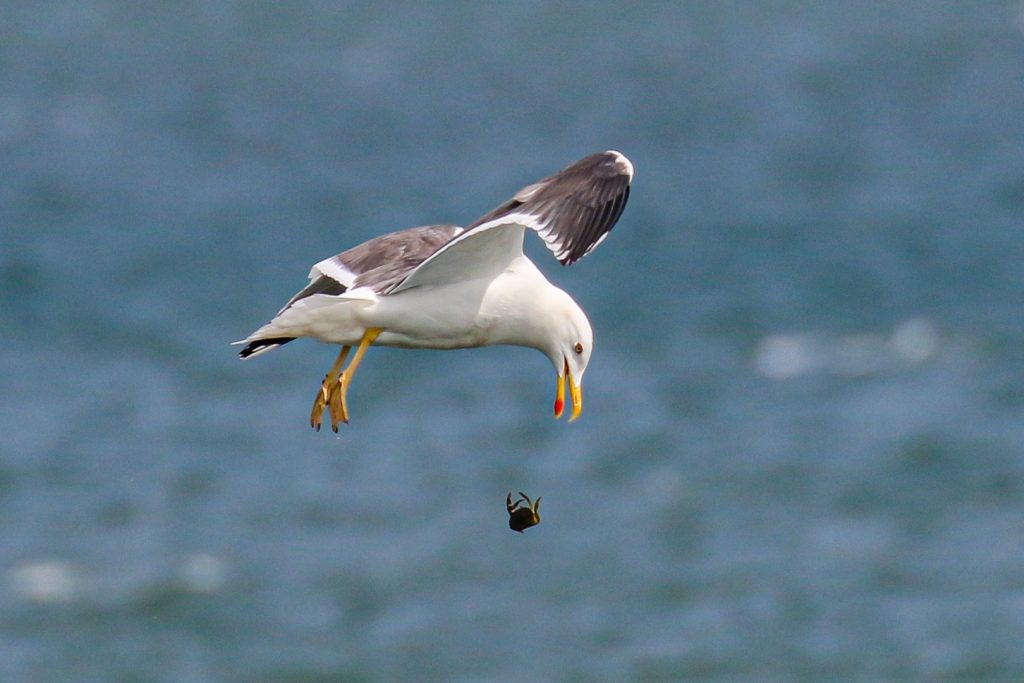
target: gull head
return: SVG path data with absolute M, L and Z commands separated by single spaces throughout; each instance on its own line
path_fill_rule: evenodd
M 558 290 L 560 296 L 553 297 L 550 310 L 551 320 L 549 344 L 545 351 L 555 369 L 557 377 L 556 396 L 554 403 L 554 414 L 556 419 L 562 416 L 565 405 L 565 393 L 568 386 L 572 406 L 569 421 L 573 421 L 580 415 L 583 406 L 582 389 L 582 379 L 592 354 L 594 341 L 593 330 L 585 313 L 568 294 Z

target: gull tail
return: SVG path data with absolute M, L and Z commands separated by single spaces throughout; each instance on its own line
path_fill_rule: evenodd
M 273 338 L 260 339 L 252 341 L 243 340 L 233 343 L 238 344 L 246 343 L 247 345 L 239 353 L 240 359 L 245 359 L 259 355 L 279 347 L 295 339 L 295 337 L 277 337 Z

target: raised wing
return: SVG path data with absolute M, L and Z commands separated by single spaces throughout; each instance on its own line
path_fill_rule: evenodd
M 585 157 L 555 174 L 522 189 L 511 199 L 471 224 L 411 271 L 388 292 L 393 293 L 416 286 L 485 275 L 522 254 L 522 230 L 529 229 L 537 232 L 550 250 L 563 265 L 569 265 L 586 255 L 605 239 L 620 217 L 628 198 L 634 167 L 625 156 L 615 150 Z
M 570 265 L 589 253 L 608 235 L 620 216 L 628 199 L 633 170 L 631 162 L 618 151 L 609 151 L 585 157 L 555 174 L 522 189 L 510 200 L 468 226 L 465 234 L 510 222 L 519 223 L 538 232 L 550 250 L 563 265 Z

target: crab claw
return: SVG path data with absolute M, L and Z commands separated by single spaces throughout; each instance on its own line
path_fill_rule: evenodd
M 531 500 L 529 496 L 522 492 L 518 492 L 521 498 L 513 503 L 510 491 L 506 498 L 506 505 L 509 515 L 509 528 L 519 533 L 523 533 L 524 530 L 540 523 L 540 516 L 538 511 L 541 497 L 537 497 L 536 501 Z

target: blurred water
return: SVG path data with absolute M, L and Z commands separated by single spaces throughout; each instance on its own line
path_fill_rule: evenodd
M 1018 2 L 554 4 L 179 3 L 163 5 L 111 2 L 8 2 L 0 13 L 0 360 L 0 681 L 713 680 L 1013 680 L 1024 678 L 1024 270 L 1024 6 Z M 573 269 L 562 269 L 534 242 L 537 263 L 586 307 L 598 334 L 582 420 L 570 426 L 550 420 L 551 371 L 542 355 L 517 348 L 442 353 L 372 350 L 352 394 L 353 420 L 340 436 L 308 430 L 308 407 L 334 350 L 305 341 L 244 364 L 227 344 L 261 323 L 302 284 L 310 263 L 386 230 L 431 222 L 472 220 L 524 185 L 589 152 L 611 148 L 627 153 L 638 169 L 630 205 L 611 240 Z M 544 496 L 544 523 L 521 536 L 507 530 L 503 496 L 511 489 Z

